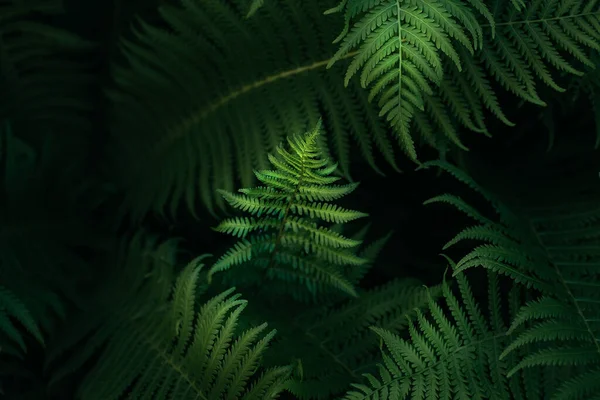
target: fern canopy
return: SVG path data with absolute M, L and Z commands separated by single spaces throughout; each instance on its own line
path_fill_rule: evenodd
M 303 135 L 294 135 L 287 139 L 289 150 L 280 145 L 277 149 L 277 156 L 269 155 L 269 159 L 275 169 L 255 172 L 257 178 L 264 186 L 239 190 L 240 194 L 220 191 L 230 206 L 253 215 L 248 218 L 237 217 L 224 220 L 214 230 L 242 238 L 211 267 L 208 276 L 209 282 L 214 274 L 240 264 L 260 272 L 254 276 L 255 284 L 262 284 L 261 277 L 276 278 L 283 282 L 301 283 L 314 297 L 328 285 L 356 297 L 356 291 L 346 277 L 348 267 L 356 269 L 368 261 L 351 252 L 360 242 L 346 237 L 322 225 L 323 222 L 341 224 L 366 216 L 364 213 L 343 208 L 330 202 L 346 195 L 354 190 L 358 184 L 332 185 L 341 178 L 331 175 L 338 167 L 322 157 L 317 141 L 321 128 L 320 120 L 313 130 Z

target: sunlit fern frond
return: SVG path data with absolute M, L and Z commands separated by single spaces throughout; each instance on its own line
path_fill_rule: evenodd
M 485 5 L 477 0 L 469 1 L 470 5 L 478 5 L 476 11 L 460 1 L 407 1 L 395 0 L 368 2 L 361 0 L 345 0 L 333 11 L 344 10 L 346 26 L 339 38 L 341 44 L 336 56 L 330 61 L 329 66 L 355 49 L 359 49 L 347 70 L 345 81 L 347 85 L 354 75 L 360 74 L 360 82 L 363 87 L 370 88 L 369 99 L 378 99 L 380 115 L 385 116 L 394 129 L 404 151 L 413 159 L 418 158 L 410 130 L 415 113 L 419 110 L 425 111 L 425 95 L 432 95 L 444 77 L 443 59 L 447 56 L 458 69 L 462 70 L 462 61 L 457 49 L 457 44 L 472 53 L 482 44 L 483 34 L 477 18 L 479 12 L 493 24 L 492 16 Z
M 288 138 L 289 149 L 282 146 L 277 147 L 277 156 L 269 155 L 269 159 L 274 169 L 254 172 L 264 186 L 242 189 L 237 194 L 221 191 L 222 195 L 231 206 L 251 215 L 251 217 L 233 217 L 221 222 L 215 230 L 241 238 L 209 269 L 209 281 L 215 273 L 227 270 L 235 266 L 258 285 L 265 285 L 265 279 L 276 279 L 279 284 L 286 282 L 293 286 L 298 286 L 316 296 L 329 286 L 355 296 L 355 289 L 345 276 L 347 270 L 366 264 L 367 260 L 354 254 L 353 250 L 361 243 L 346 237 L 328 228 L 324 223 L 345 223 L 366 216 L 366 214 L 338 206 L 331 202 L 352 192 L 359 184 L 332 185 L 341 178 L 332 175 L 338 166 L 324 159 L 318 145 L 321 123 L 319 122 L 313 130 L 302 135 L 293 135 Z

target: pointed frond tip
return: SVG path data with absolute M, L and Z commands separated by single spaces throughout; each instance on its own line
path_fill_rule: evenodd
M 287 138 L 288 147 L 278 146 L 276 155 L 270 155 L 269 159 L 274 169 L 255 171 L 257 178 L 264 186 L 241 189 L 235 194 L 224 191 L 219 192 L 231 206 L 253 216 L 249 218 L 236 217 L 223 220 L 215 229 L 241 238 L 210 269 L 208 275 L 210 281 L 217 272 L 224 272 L 234 266 L 242 265 L 256 272 L 262 279 L 275 278 L 286 281 L 293 281 L 306 285 L 306 289 L 316 295 L 315 287 L 333 287 L 355 297 L 357 293 L 344 275 L 355 275 L 347 268 L 361 268 L 369 260 L 354 254 L 362 241 L 348 238 L 328 227 L 324 223 L 342 224 L 368 216 L 364 213 L 344 208 L 329 202 L 338 199 L 354 191 L 359 184 L 332 185 L 341 178 L 332 175 L 338 166 L 329 162 L 323 157 L 317 138 L 322 128 L 320 119 L 314 128 L 303 134 L 294 134 Z

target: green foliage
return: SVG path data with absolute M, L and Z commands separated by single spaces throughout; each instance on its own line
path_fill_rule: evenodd
M 87 314 L 87 329 L 75 336 L 58 338 L 62 343 L 55 343 L 51 360 L 92 332 L 92 336 L 86 339 L 83 351 L 64 365 L 60 376 L 54 376 L 55 381 L 67 373 L 75 371 L 96 348 L 103 349 L 95 366 L 80 386 L 79 396 L 86 399 L 155 398 L 166 399 L 255 399 L 276 398 L 283 389 L 290 371 L 290 367 L 275 367 L 258 374 L 261 357 L 275 334 L 274 330 L 264 333 L 267 325 L 263 324 L 241 333 L 237 331 L 237 320 L 247 303 L 230 289 L 196 307 L 202 256 L 188 264 L 179 274 L 175 282 L 170 278 L 172 265 L 165 262 L 172 258 L 173 243 L 164 243 L 155 254 L 143 256 L 147 247 L 138 235 L 124 254 L 123 267 L 118 272 L 130 274 L 124 285 L 119 285 L 119 279 L 112 280 L 112 291 L 103 293 L 92 315 Z M 144 262 L 144 269 L 137 266 L 139 262 Z M 115 293 L 130 293 L 115 297 Z
M 27 18 L 29 13 L 35 12 L 52 16 L 61 12 L 63 8 L 60 1 L 52 0 L 41 0 L 24 2 L 11 0 L 5 5 L 0 5 L 0 87 L 3 93 L 0 103 L 0 120 L 10 119 L 17 130 L 33 144 L 40 144 L 40 136 L 72 133 L 71 140 L 81 142 L 81 136 L 89 133 L 91 126 L 89 118 L 92 105 L 86 101 L 86 94 L 96 79 L 89 71 L 90 63 L 83 58 L 95 48 L 92 43 L 62 28 L 39 22 L 32 18 Z
M 515 377 L 511 383 L 506 374 L 509 364 L 505 361 L 498 361 L 498 355 L 509 341 L 502 316 L 498 277 L 492 272 L 488 276 L 490 298 L 489 315 L 483 315 L 467 280 L 461 273 L 457 277 L 460 297 L 456 296 L 446 282 L 443 286 L 444 303 L 439 303 L 430 298 L 428 314 L 419 312 L 409 323 L 409 338 L 404 339 L 389 330 L 376 327 L 371 328 L 380 338 L 387 351 L 383 353 L 383 364 L 379 365 L 379 378 L 372 374 L 365 374 L 370 385 L 354 384 L 355 389 L 346 394 L 345 400 L 372 399 L 390 400 L 403 399 L 432 399 L 436 398 L 475 399 L 495 398 L 499 399 L 522 398 L 512 388 L 520 386 Z
M 488 6 L 480 0 L 458 1 L 393 1 L 342 0 L 340 4 L 328 12 L 343 11 L 347 24 L 337 40 L 342 40 L 339 50 L 329 65 L 358 48 L 347 70 L 345 83 L 360 72 L 360 82 L 363 87 L 370 87 L 370 99 L 379 98 L 380 113 L 390 122 L 404 150 L 412 160 L 417 158 L 412 129 L 416 129 L 428 143 L 443 150 L 447 140 L 462 148 L 453 119 L 469 129 L 481 132 L 487 131 L 483 121 L 485 108 L 508 125 L 513 125 L 506 117 L 500 106 L 490 78 L 496 80 L 504 89 L 529 102 L 540 105 L 546 105 L 536 91 L 536 78 L 557 91 L 565 91 L 552 78 L 549 67 L 576 75 L 582 74 L 562 53 L 569 54 L 573 61 L 590 66 L 594 65 L 584 51 L 585 47 L 598 50 L 600 45 L 600 5 L 597 1 L 541 0 L 528 3 L 504 0 L 493 0 Z M 444 137 L 440 138 L 429 120 L 437 124 Z M 440 99 L 448 100 L 450 111 Z
M 28 378 L 30 374 L 25 367 L 26 358 L 31 354 L 38 352 L 66 316 L 68 306 L 81 300 L 80 285 L 85 283 L 79 274 L 90 271 L 88 265 L 72 248 L 77 245 L 91 250 L 91 241 L 82 228 L 82 220 L 77 216 L 76 208 L 64 194 L 65 186 L 74 185 L 68 171 L 52 174 L 52 181 L 48 178 L 55 164 L 51 157 L 51 146 L 44 146 L 44 151 L 38 152 L 15 133 L 10 121 L 3 121 L 0 127 L 0 354 L 0 386 L 4 381 L 12 383 L 24 376 Z
M 346 395 L 345 399 L 391 399 L 600 400 L 600 224 L 597 156 L 588 132 L 599 115 L 600 2 L 596 0 L 340 0 L 183 0 L 153 2 L 61 2 L 57 0 L 3 0 L 0 5 L 0 396 L 8 400 L 201 399 L 205 400 L 289 398 L 324 400 Z M 434 178 L 416 174 L 379 181 L 386 172 L 421 159 L 427 167 L 446 172 L 484 197 L 485 205 L 470 200 L 443 173 Z M 468 224 L 450 214 L 439 216 L 411 205 L 431 189 L 449 184 L 448 192 L 425 203 L 449 203 L 475 221 Z M 194 217 L 215 217 L 229 207 L 244 214 L 227 217 L 211 232 L 212 222 L 189 218 L 165 220 L 186 207 Z M 452 278 L 434 260 L 440 237 L 447 241 Z M 348 222 L 363 217 L 361 202 L 369 209 L 373 232 L 366 225 L 355 231 Z M 224 255 L 205 267 L 207 250 Z M 549 132 L 539 139 L 539 124 L 539 114 Z M 491 137 L 466 139 L 465 130 Z M 236 237 L 237 243 L 228 246 L 221 233 Z M 408 157 L 397 159 L 397 145 Z
M 350 174 L 350 136 L 357 143 L 365 160 L 378 171 L 374 157 L 374 146 L 382 153 L 386 162 L 395 167 L 393 148 L 383 123 L 359 86 L 355 85 L 345 88 L 337 67 L 337 74 L 324 69 L 335 48 L 328 43 L 340 26 L 333 21 L 316 17 L 327 7 L 327 0 L 304 2 L 286 1 L 267 4 L 252 18 L 246 19 L 248 0 L 236 0 L 226 3 L 210 1 L 201 5 L 193 1 L 183 1 L 176 5 L 161 5 L 159 12 L 166 28 L 140 20 L 133 30 L 134 39 L 122 39 L 121 45 L 126 61 L 116 64 L 113 70 L 114 85 L 109 90 L 112 109 L 112 163 L 119 186 L 128 190 L 122 209 L 137 221 L 150 212 L 174 214 L 183 200 L 193 213 L 199 201 L 211 213 L 226 206 L 222 198 L 215 194 L 218 189 L 232 191 L 239 181 L 243 188 L 254 184 L 253 170 L 268 166 L 267 154 L 273 151 L 287 133 L 304 131 L 315 125 L 321 116 L 330 135 L 321 138 L 323 148 L 337 159 L 345 176 Z M 302 33 L 288 35 L 291 27 Z
M 26 347 L 25 343 L 20 332 L 10 320 L 11 317 L 19 321 L 40 343 L 45 343 L 36 321 L 27 308 L 14 294 L 4 287 L 0 286 L 0 336 L 7 337 L 18 344 L 21 350 L 25 351 Z M 3 351 L 11 351 L 9 346 L 2 346 Z
M 288 390 L 300 399 L 329 399 L 343 394 L 352 382 L 358 379 L 362 373 L 373 370 L 379 359 L 377 342 L 371 339 L 370 326 L 375 325 L 388 329 L 399 330 L 405 328 L 409 317 L 426 305 L 430 295 L 436 296 L 440 290 L 437 286 L 428 291 L 418 281 L 411 279 L 395 281 L 368 291 L 361 292 L 359 298 L 333 303 L 299 313 L 293 316 L 283 315 L 275 320 L 282 339 L 273 345 L 272 351 L 265 361 L 274 364 L 294 359 L 301 368 L 296 379 L 288 385 Z
M 295 135 L 288 138 L 289 150 L 280 145 L 276 150 L 277 156 L 269 155 L 269 160 L 275 169 L 255 172 L 257 178 L 264 186 L 239 190 L 240 194 L 235 194 L 224 191 L 220 192 L 231 206 L 248 213 L 254 217 L 234 217 L 222 221 L 214 230 L 241 238 L 211 268 L 208 274 L 209 283 L 214 274 L 238 265 L 256 270 L 254 284 L 261 284 L 264 278 L 276 279 L 296 285 L 301 284 L 315 297 L 329 285 L 352 296 L 356 296 L 356 290 L 346 277 L 350 271 L 366 263 L 366 259 L 356 256 L 352 250 L 361 243 L 346 237 L 322 225 L 322 222 L 342 224 L 367 215 L 363 213 L 343 208 L 329 202 L 338 199 L 354 191 L 359 184 L 332 185 L 341 178 L 330 175 L 337 169 L 337 164 L 332 164 L 322 157 L 317 140 L 322 125 L 320 121 L 313 130 L 303 135 Z
M 454 276 L 472 268 L 482 267 L 492 272 L 505 275 L 514 281 L 543 295 L 522 307 L 512 320 L 508 335 L 531 322 L 530 327 L 518 335 L 499 354 L 501 360 L 522 349 L 526 355 L 512 364 L 507 377 L 532 367 L 572 367 L 569 372 L 561 374 L 559 384 L 549 399 L 585 399 L 598 391 L 598 366 L 600 362 L 600 309 L 598 305 L 600 301 L 597 278 L 600 272 L 597 245 L 600 232 L 597 187 L 593 192 L 584 191 L 582 196 L 574 188 L 568 201 L 557 195 L 535 200 L 535 206 L 528 204 L 532 200 L 522 197 L 512 204 L 499 200 L 480 186 L 470 177 L 451 165 L 441 162 L 431 162 L 424 165 L 441 167 L 491 200 L 500 217 L 499 223 L 485 218 L 460 198 L 449 195 L 436 197 L 428 202 L 449 202 L 476 219 L 478 224 L 464 229 L 444 247 L 448 248 L 466 240 L 483 242 L 459 260 L 454 269 Z M 561 190 L 569 186 L 563 183 Z
M 252 0 L 248 12 L 247 17 L 252 17 L 258 10 L 260 8 L 264 5 L 264 0 Z
M 213 196 L 217 189 L 232 191 L 238 178 L 244 188 L 253 184 L 252 170 L 265 168 L 267 156 L 282 138 L 282 132 L 300 131 L 317 122 L 321 107 L 327 110 L 324 122 L 332 136 L 326 143 L 347 176 L 350 171 L 350 132 L 355 138 L 364 159 L 378 171 L 373 154 L 373 144 L 380 150 L 387 162 L 395 166 L 394 152 L 386 131 L 369 102 L 377 97 L 380 114 L 388 119 L 400 146 L 416 161 L 415 135 L 444 154 L 451 148 L 468 149 L 459 136 L 462 127 L 489 135 L 485 120 L 488 111 L 508 125 L 514 125 L 505 114 L 494 82 L 525 101 L 545 105 L 537 91 L 538 81 L 560 92 L 564 89 L 551 75 L 550 69 L 580 75 L 581 66 L 593 64 L 585 51 L 598 49 L 598 2 L 538 1 L 527 4 L 519 1 L 497 0 L 488 6 L 480 1 L 383 1 L 346 0 L 330 11 L 344 11 L 345 26 L 339 26 L 334 17 L 314 18 L 327 7 L 324 0 L 306 2 L 300 7 L 291 1 L 261 2 L 238 1 L 198 8 L 193 2 L 161 7 L 161 16 L 170 27 L 166 31 L 142 21 L 134 31 L 135 40 L 123 40 L 122 45 L 128 64 L 120 64 L 113 69 L 116 86 L 110 91 L 114 112 L 114 166 L 120 173 L 120 185 L 128 190 L 123 209 L 137 220 L 151 211 L 175 213 L 183 199 L 193 213 L 198 199 L 212 212 L 224 206 L 221 198 Z M 341 45 L 333 57 L 334 47 L 322 44 L 337 34 Z M 285 34 L 292 25 L 303 33 L 289 38 Z M 245 66 L 233 67 L 239 59 L 251 60 Z M 148 114 L 154 115 L 143 128 L 138 128 Z M 344 87 L 341 70 L 347 69 Z M 360 73 L 360 81 L 350 79 Z M 205 41 L 194 39 L 200 33 Z M 216 25 L 205 21 L 223 21 Z M 236 132 L 246 132 L 237 139 Z

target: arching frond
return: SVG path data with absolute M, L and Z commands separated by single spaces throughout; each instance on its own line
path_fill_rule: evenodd
M 239 333 L 236 322 L 247 303 L 230 289 L 197 306 L 196 301 L 199 292 L 201 263 L 204 257 L 200 257 L 186 266 L 174 282 L 170 277 L 173 266 L 165 262 L 172 258 L 172 246 L 162 246 L 158 252 L 142 258 L 140 253 L 149 251 L 138 235 L 123 255 L 126 269 L 118 269 L 124 277 L 111 281 L 112 289 L 110 293 L 101 292 L 93 313 L 85 316 L 86 327 L 79 331 L 77 336 L 68 335 L 52 345 L 53 358 L 85 337 L 83 351 L 62 366 L 60 374 L 54 376 L 54 381 L 75 370 L 101 346 L 102 353 L 79 388 L 79 397 L 87 399 L 127 399 L 157 397 L 163 399 L 233 399 L 258 400 L 277 397 L 284 388 L 291 371 L 289 367 L 274 367 L 259 372 L 261 358 L 275 334 L 274 330 L 266 332 L 266 323 Z
M 378 171 L 374 155 L 376 149 L 384 155 L 384 160 L 395 167 L 394 152 L 385 124 L 377 116 L 377 111 L 368 103 L 366 94 L 356 84 L 347 89 L 343 85 L 341 66 L 327 71 L 326 66 L 334 51 L 329 39 L 334 37 L 340 25 L 320 16 L 327 1 L 321 0 L 300 3 L 290 0 L 267 4 L 252 18 L 246 19 L 248 1 L 224 2 L 211 0 L 205 3 L 187 1 L 178 6 L 164 5 L 158 10 L 168 29 L 162 29 L 140 20 L 136 26 L 133 40 L 121 40 L 122 50 L 127 62 L 115 65 L 113 74 L 114 84 L 109 90 L 113 120 L 112 166 L 117 184 L 127 192 L 122 209 L 138 220 L 149 212 L 175 212 L 183 200 L 193 212 L 199 203 L 213 212 L 226 206 L 217 190 L 231 191 L 239 184 L 246 188 L 254 184 L 253 170 L 268 166 L 267 154 L 274 151 L 283 138 L 283 132 L 300 132 L 313 127 L 321 116 L 329 134 L 318 139 L 324 151 L 339 161 L 341 170 L 347 177 L 350 173 L 351 145 L 354 141 L 366 161 Z

